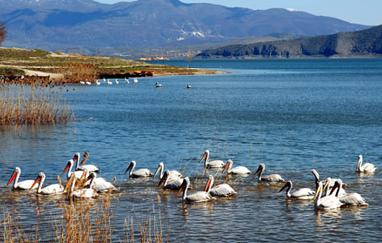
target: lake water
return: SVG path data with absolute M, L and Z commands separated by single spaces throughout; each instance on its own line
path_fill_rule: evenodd
M 41 169 L 48 175 L 47 183 L 53 183 L 74 152 L 88 150 L 92 161 L 101 168 L 101 175 L 110 180 L 115 176 L 121 192 L 111 201 L 113 237 L 116 242 L 124 237 L 124 219 L 145 220 L 153 216 L 167 226 L 170 242 L 189 242 L 207 240 L 211 242 L 243 242 L 287 240 L 305 242 L 370 242 L 382 239 L 382 182 L 380 168 L 373 176 L 359 177 L 354 173 L 357 154 L 363 154 L 366 161 L 371 161 L 381 168 L 382 152 L 382 60 L 290 60 L 165 62 L 174 65 L 224 70 L 227 74 L 207 76 L 186 76 L 146 78 L 135 84 L 92 87 L 72 86 L 65 97 L 75 114 L 75 121 L 65 126 L 6 128 L 0 129 L 0 183 L 4 186 L 16 165 L 22 168 L 22 179 L 34 179 Z M 316 212 L 312 202 L 302 203 L 286 201 L 283 194 L 277 193 L 280 187 L 271 187 L 258 184 L 254 176 L 243 178 L 231 178 L 228 182 L 239 192 L 236 198 L 194 205 L 183 205 L 176 193 L 159 191 L 156 186 L 157 180 L 139 181 L 127 180 L 123 173 L 130 160 L 136 160 L 138 168 L 147 167 L 154 171 L 159 161 L 164 161 L 167 168 L 181 170 L 184 174 L 199 178 L 194 188 L 201 189 L 204 182 L 202 164 L 197 162 L 204 149 L 210 149 L 212 159 L 233 159 L 234 165 L 244 165 L 254 172 L 261 161 L 267 165 L 265 173 L 278 173 L 294 182 L 295 187 L 314 187 L 314 181 L 310 171 L 315 167 L 323 177 L 341 177 L 348 185 L 348 191 L 360 192 L 370 205 L 366 208 L 342 209 L 334 213 Z M 62 217 L 60 208 L 56 208 L 57 199 L 21 193 L 13 193 L 3 186 L 0 201 L 5 211 L 13 211 L 25 228 L 33 231 L 36 223 L 43 229 Z M 154 88 L 155 81 L 161 81 L 163 88 Z M 223 180 L 220 174 L 216 174 L 218 183 Z M 187 82 L 193 86 L 186 90 Z

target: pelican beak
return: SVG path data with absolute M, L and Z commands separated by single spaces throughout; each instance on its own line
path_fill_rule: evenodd
M 34 181 L 32 185 L 29 189 L 29 190 L 34 188 L 35 185 L 41 182 L 41 176 L 38 176 Z
M 185 180 L 184 180 L 180 187 L 179 192 L 178 190 L 178 195 L 185 190 L 186 186 L 187 185 Z
M 161 167 L 159 166 L 158 166 L 153 176 L 155 178 L 156 175 L 158 174 Z M 125 173 L 126 173 L 126 172 L 125 171 Z
M 205 151 L 201 156 L 201 158 L 199 162 L 205 161 L 207 156 L 207 154 Z
M 261 169 L 260 166 L 259 166 L 254 175 L 257 176 L 259 173 Z
M 63 173 L 66 173 L 69 169 L 71 164 L 71 160 L 70 162 L 69 160 L 65 168 L 64 169 Z
M 131 162 L 127 168 L 124 173 L 126 174 L 132 167 L 133 165 Z
M 314 198 L 315 201 L 317 199 L 319 194 L 322 190 L 322 187 L 319 187 L 316 191 Z
M 7 184 L 8 187 L 15 179 L 17 175 L 17 171 L 15 170 L 12 174 Z
M 282 192 L 286 187 L 287 189 L 288 184 L 287 182 L 279 191 L 279 193 Z
M 158 184 L 158 187 L 162 185 L 165 181 L 167 179 L 166 176 L 163 176 L 160 180 Z
M 211 184 L 212 180 L 210 179 L 208 179 L 208 180 L 203 190 L 203 191 L 208 192 L 208 191 L 211 186 Z

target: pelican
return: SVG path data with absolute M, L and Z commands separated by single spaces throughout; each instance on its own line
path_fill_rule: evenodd
M 136 170 L 134 170 L 136 166 L 136 161 L 131 161 L 128 167 L 125 172 L 125 175 L 128 171 L 129 173 L 129 177 L 136 178 L 146 177 L 150 177 L 153 176 L 149 169 L 144 168 Z
M 265 176 L 262 176 L 262 175 L 265 170 L 265 164 L 263 163 L 261 163 L 258 168 L 256 172 L 255 171 L 255 175 L 258 175 L 258 181 L 261 182 L 267 182 L 276 183 L 285 182 L 285 180 L 278 174 L 273 174 Z
M 224 171 L 227 171 L 227 174 L 241 175 L 243 176 L 248 175 L 252 172 L 249 169 L 243 166 L 239 166 L 232 168 L 233 166 L 233 162 L 232 160 L 228 160 L 224 166 L 223 172 L 224 174 Z
M 183 183 L 183 179 L 181 177 L 171 176 L 170 172 L 169 171 L 165 171 L 158 184 L 159 188 L 162 184 L 164 189 L 176 190 L 180 189 Z
M 111 80 L 107 80 L 107 84 L 110 85 L 114 84 L 113 83 Z
M 93 187 L 94 185 L 94 181 L 95 177 L 92 177 L 91 180 L 89 187 L 90 188 L 83 188 L 75 190 L 75 186 L 77 178 L 75 176 L 74 178 L 71 185 L 71 187 L 70 196 L 76 198 L 93 198 L 98 196 L 97 192 L 95 191 Z M 95 175 L 95 173 L 92 173 L 92 175 Z
M 293 193 L 291 193 L 293 186 L 292 182 L 290 179 L 280 190 L 279 192 L 283 192 L 282 191 L 287 188 L 286 193 L 286 198 L 291 199 L 305 200 L 309 200 L 314 198 L 315 191 L 314 191 L 309 188 L 302 188 L 292 192 Z
M 139 82 L 137 78 L 134 78 L 133 81 L 134 83 L 138 83 Z
M 104 192 L 115 191 L 119 191 L 113 184 L 107 181 L 103 178 L 101 177 L 97 177 L 96 173 L 92 172 L 89 176 L 90 181 L 89 184 L 90 186 L 91 181 L 94 180 L 94 182 L 93 189 L 97 192 L 101 193 Z M 85 185 L 87 185 L 86 183 Z
M 193 88 L 192 87 L 191 84 L 187 84 L 186 88 L 189 89 Z
M 125 78 L 125 83 L 128 84 L 130 83 L 128 78 Z
M 96 80 L 96 84 L 97 86 L 101 85 L 101 82 L 98 80 Z
M 229 185 L 225 183 L 212 187 L 214 183 L 214 178 L 212 175 L 210 175 L 204 189 L 207 193 L 210 186 L 211 187 L 209 191 L 210 194 L 215 197 L 228 197 L 233 196 L 237 194 L 235 190 Z
M 358 159 L 356 166 L 356 172 L 359 173 L 374 173 L 376 169 L 375 165 L 370 163 L 364 163 L 363 165 L 363 156 L 359 154 Z
M 97 172 L 98 174 L 99 170 L 98 167 L 94 166 L 96 165 L 90 165 L 92 164 L 87 165 L 85 164 L 89 157 L 89 152 L 85 151 L 87 152 L 84 152 L 84 157 L 80 163 L 80 154 L 79 152 L 75 153 L 72 159 L 76 162 L 76 170 L 86 170 L 90 173 L 91 172 Z
M 116 78 L 115 82 L 118 86 L 119 83 L 119 80 L 117 79 Z
M 34 182 L 34 180 L 28 180 L 20 181 L 19 183 L 19 178 L 21 174 L 21 169 L 18 167 L 16 167 L 11 176 L 7 184 L 8 187 L 13 181 L 13 190 L 26 190 L 37 189 L 37 185 L 34 185 L 33 184 Z M 33 187 L 31 186 L 33 185 Z
M 85 85 L 85 82 L 84 81 L 80 81 L 81 86 L 82 85 Z
M 64 192 L 64 187 L 60 184 L 52 184 L 43 188 L 42 187 L 45 181 L 46 177 L 45 173 L 44 172 L 40 172 L 36 179 L 31 187 L 32 188 L 36 185 L 38 185 L 37 193 L 40 194 L 50 195 L 55 194 L 63 194 Z
M 73 159 L 72 159 L 68 161 L 66 167 L 64 169 L 63 173 L 67 173 L 67 179 L 69 179 L 73 173 L 77 179 L 83 178 L 84 176 L 87 177 L 88 173 L 88 171 L 86 170 L 80 171 L 76 171 L 72 172 L 72 170 L 74 163 Z
M 157 169 L 154 174 L 154 178 L 159 172 L 159 178 L 161 179 L 163 177 L 164 173 L 164 163 L 162 162 L 161 161 L 158 165 Z M 169 176 L 170 177 L 177 177 L 181 178 L 182 176 L 182 174 L 176 170 L 170 170 L 169 172 L 168 170 Z
M 163 85 L 158 82 L 156 82 L 155 85 L 156 88 L 159 88 L 163 86 Z
M 204 165 L 205 169 L 214 168 L 223 168 L 224 164 L 225 165 L 224 161 L 220 160 L 216 160 L 210 161 L 209 162 L 210 154 L 209 150 L 205 150 L 201 156 L 200 162 L 203 161 L 204 161 Z
M 344 204 L 334 195 L 330 195 L 322 197 L 323 187 L 323 183 L 321 180 L 318 184 L 318 189 L 316 190 L 315 199 L 315 205 L 316 209 L 330 210 L 339 208 L 340 207 Z M 326 188 L 328 185 L 328 183 L 326 183 Z
M 331 192 L 330 191 L 330 196 L 337 188 L 335 195 L 344 205 L 351 206 L 368 206 L 368 204 L 362 196 L 358 193 L 346 193 L 342 195 L 340 195 L 340 191 L 343 185 L 342 181 L 336 181 L 334 186 Z
M 198 202 L 206 202 L 212 200 L 213 198 L 210 194 L 211 184 L 209 183 L 210 184 L 205 187 L 207 187 L 205 191 L 199 191 L 188 195 L 188 190 L 190 186 L 190 181 L 189 177 L 187 177 L 183 179 L 183 182 L 180 190 L 183 190 L 183 194 L 182 198 L 184 202 L 185 201 L 189 203 Z
M 85 84 L 90 86 L 92 83 L 89 81 L 84 82 L 87 83 Z

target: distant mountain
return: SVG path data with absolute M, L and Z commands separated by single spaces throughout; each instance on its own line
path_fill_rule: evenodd
M 216 5 L 199 3 L 195 4 L 186 4 L 177 0 L 142 0 L 112 4 L 103 4 L 90 0 L 0 0 L 0 22 L 5 22 L 8 32 L 6 46 L 13 46 L 35 48 L 42 48 L 52 50 L 68 50 L 72 48 L 77 48 L 89 52 L 97 52 L 106 53 L 148 48 L 183 47 L 194 45 L 214 44 L 242 38 L 250 38 L 266 36 L 311 36 L 336 33 L 342 31 L 352 31 L 366 28 L 366 26 L 350 23 L 330 17 L 316 16 L 308 13 L 297 11 L 290 11 L 283 9 L 255 10 L 240 8 L 232 8 Z
M 261 57 L 309 57 L 320 56 L 324 57 L 339 56 L 345 57 L 352 56 L 365 56 L 382 55 L 382 25 L 370 28 L 365 30 L 353 32 L 348 32 L 322 36 L 301 38 L 290 40 L 259 42 L 251 44 L 241 45 L 234 45 L 226 46 L 214 49 L 206 50 L 197 55 L 198 57 L 207 58 L 215 57 L 236 58 Z

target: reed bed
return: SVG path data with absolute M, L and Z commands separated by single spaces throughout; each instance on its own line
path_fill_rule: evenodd
M 65 124 L 73 119 L 73 115 L 68 105 L 67 105 L 60 99 L 59 94 L 55 93 L 51 87 L 20 85 L 2 85 L 0 88 L 0 125 L 44 125 Z
M 106 195 L 96 201 L 61 201 L 56 206 L 62 209 L 63 217 L 58 220 L 53 218 L 50 225 L 51 229 L 43 228 L 37 225 L 34 230 L 29 230 L 32 232 L 25 232 L 22 225 L 15 216 L 18 212 L 3 212 L 3 216 L 1 221 L 2 225 L 0 237 L 0 242 L 9 243 L 39 242 L 44 241 L 65 243 L 100 242 L 124 242 L 159 243 L 168 242 L 168 230 L 165 238 L 162 225 L 155 217 L 147 219 L 141 223 L 135 224 L 133 218 L 129 220 L 125 219 L 124 232 L 118 232 L 119 236 L 113 235 L 112 227 L 113 213 L 110 205 L 111 199 L 111 195 Z M 123 239 L 120 235 L 124 235 Z M 48 237 L 47 239 L 42 237 Z

